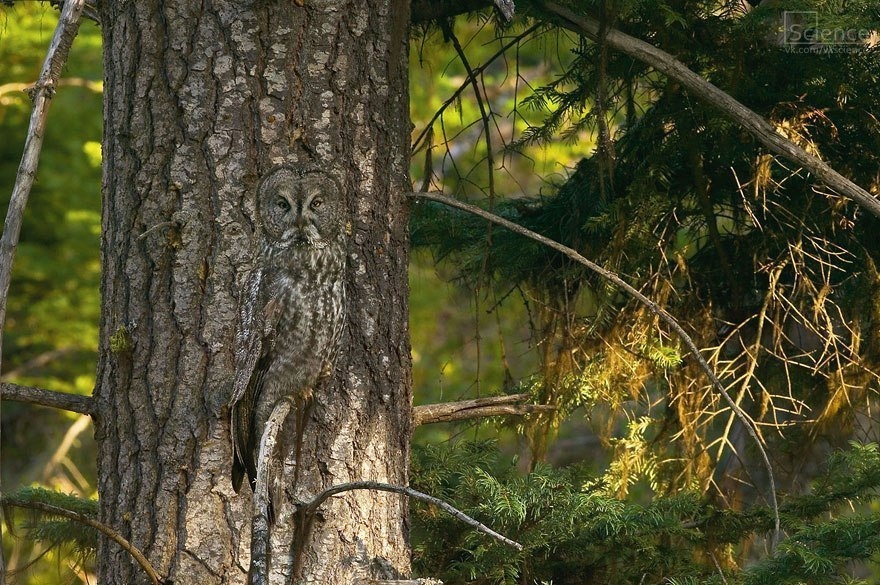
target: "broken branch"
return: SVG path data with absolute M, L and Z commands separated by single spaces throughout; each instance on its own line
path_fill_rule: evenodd
M 529 404 L 521 404 L 530 399 L 530 394 L 524 394 L 507 395 L 467 400 L 445 403 L 430 404 L 417 406 L 413 408 L 413 422 L 414 426 L 437 423 L 505 415 L 514 416 L 521 416 L 534 413 L 555 410 L 553 406 L 549 405 Z
M 93 415 L 94 407 L 94 402 L 91 397 L 49 390 L 30 386 L 26 386 L 3 382 L 0 386 L 0 397 L 4 400 L 10 400 L 76 412 L 82 414 Z

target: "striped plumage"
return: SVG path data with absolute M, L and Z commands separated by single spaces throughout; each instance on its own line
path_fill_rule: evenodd
M 241 309 L 236 341 L 236 372 L 231 404 L 231 427 L 233 443 L 232 484 L 237 492 L 246 473 L 253 487 L 257 471 L 257 453 L 265 425 L 276 403 L 285 396 L 293 398 L 297 427 L 297 449 L 300 442 L 314 387 L 320 378 L 330 374 L 344 322 L 345 233 L 341 193 L 335 181 L 325 174 L 316 171 L 305 173 L 293 167 L 283 166 L 274 168 L 261 182 L 257 194 L 257 209 L 262 241 L 255 268 L 250 276 Z

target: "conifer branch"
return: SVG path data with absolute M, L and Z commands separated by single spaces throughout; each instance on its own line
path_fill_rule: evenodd
M 498 533 L 462 512 L 450 504 L 433 496 L 418 491 L 409 487 L 373 481 L 357 481 L 333 486 L 318 494 L 312 501 L 301 504 L 300 511 L 307 516 L 311 516 L 315 513 L 322 503 L 331 497 L 348 491 L 361 490 L 368 490 L 383 491 L 402 494 L 437 506 L 457 519 L 503 543 L 521 551 L 524 546 Z
M 774 544 L 778 541 L 780 533 L 780 518 L 773 469 L 766 451 L 755 424 L 730 395 L 700 351 L 692 339 L 674 317 L 655 302 L 626 282 L 621 277 L 586 258 L 575 250 L 512 222 L 480 208 L 438 193 L 416 192 L 409 196 L 434 201 L 472 214 L 508 229 L 513 232 L 533 240 L 561 253 L 619 287 L 661 319 L 677 334 L 709 379 L 712 385 L 724 399 L 754 441 L 762 457 L 768 476 L 770 487 L 769 501 L 773 512 L 775 529 Z
M 521 404 L 531 398 L 528 393 L 498 396 L 452 402 L 421 405 L 413 408 L 413 426 L 496 416 L 521 416 L 538 412 L 555 410 L 555 406 L 540 404 Z
M 597 20 L 574 12 L 554 2 L 537 0 L 536 5 L 559 18 L 559 25 L 596 41 L 601 37 L 603 43 L 648 65 L 682 84 L 696 97 L 713 106 L 743 127 L 769 150 L 794 162 L 812 173 L 827 186 L 854 201 L 868 212 L 880 219 L 880 199 L 840 174 L 819 158 L 810 154 L 783 136 L 767 121 L 731 96 L 697 74 L 668 53 L 650 44 L 610 27 L 603 29 Z
M 27 403 L 75 412 L 92 416 L 94 412 L 94 401 L 91 397 L 86 396 L 54 391 L 36 387 L 19 385 L 11 383 L 3 382 L 0 385 L 0 399 Z
M 1 505 L 35 510 L 56 516 L 67 518 L 95 529 L 118 544 L 124 550 L 130 554 L 146 573 L 153 585 L 161 585 L 163 581 L 143 553 L 115 530 L 109 526 L 98 521 L 88 515 L 44 502 L 10 496 L 2 498 Z

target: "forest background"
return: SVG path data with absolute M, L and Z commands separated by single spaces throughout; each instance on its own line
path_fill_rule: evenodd
M 812 175 L 771 154 L 733 122 L 648 66 L 565 30 L 537 12 L 504 24 L 490 11 L 413 29 L 410 76 L 414 190 L 439 190 L 473 202 L 570 246 L 628 281 L 679 319 L 756 427 L 773 462 L 785 536 L 776 549 L 767 471 L 750 437 L 667 326 L 616 288 L 556 253 L 439 205 L 416 203 L 412 223 L 414 251 L 410 274 L 414 393 L 416 405 L 517 392 L 554 409 L 540 414 L 419 427 L 415 443 L 412 485 L 454 503 L 526 545 L 525 553 L 512 556 L 427 507 L 413 506 L 415 569 L 450 583 L 875 582 L 880 526 L 873 497 L 880 482 L 876 419 L 880 342 L 879 220 L 823 187 Z M 767 119 L 786 137 L 876 195 L 880 182 L 879 51 L 875 43 L 788 44 L 778 35 L 786 14 L 810 15 L 825 30 L 877 31 L 880 13 L 871 3 L 656 2 L 585 3 L 606 27 L 620 28 L 663 48 Z M 53 104 L 40 170 L 22 230 L 8 306 L 2 381 L 86 395 L 92 393 L 98 340 L 101 137 L 101 47 L 98 27 L 83 24 Z M 4 494 L 35 484 L 88 499 L 96 497 L 95 448 L 87 416 L 3 401 L 0 479 Z M 46 3 L 20 2 L 0 15 L 0 211 L 5 211 L 26 134 L 30 103 L 23 90 L 35 80 L 58 14 Z M 17 583 L 90 582 L 89 546 L 50 528 L 25 515 L 12 515 L 19 530 L 3 532 L 3 555 Z

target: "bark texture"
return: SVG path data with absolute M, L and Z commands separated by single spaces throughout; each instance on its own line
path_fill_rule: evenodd
M 407 77 L 408 2 L 404 0 L 335 1 L 306 0 L 304 7 L 291 0 L 107 0 L 101 4 L 105 55 L 105 101 L 102 320 L 100 358 L 95 403 L 101 518 L 144 552 L 162 578 L 178 584 L 244 583 L 248 565 L 251 509 L 248 487 L 235 495 L 230 482 L 231 449 L 226 408 L 233 376 L 233 338 L 239 299 L 252 259 L 255 190 L 258 178 L 276 163 L 295 162 L 320 165 L 341 178 L 349 216 L 347 325 L 333 383 L 318 389 L 306 435 L 295 498 L 305 499 L 332 485 L 364 479 L 405 485 L 410 429 L 410 360 L 407 329 L 407 212 L 409 132 Z M 314 520 L 303 548 L 301 582 L 330 584 L 409 575 L 405 500 L 399 494 L 358 491 L 327 500 Z M 99 583 L 143 583 L 147 579 L 126 552 L 105 539 L 99 550 Z M 291 549 L 291 508 L 281 510 L 272 545 L 272 583 L 289 581 Z

